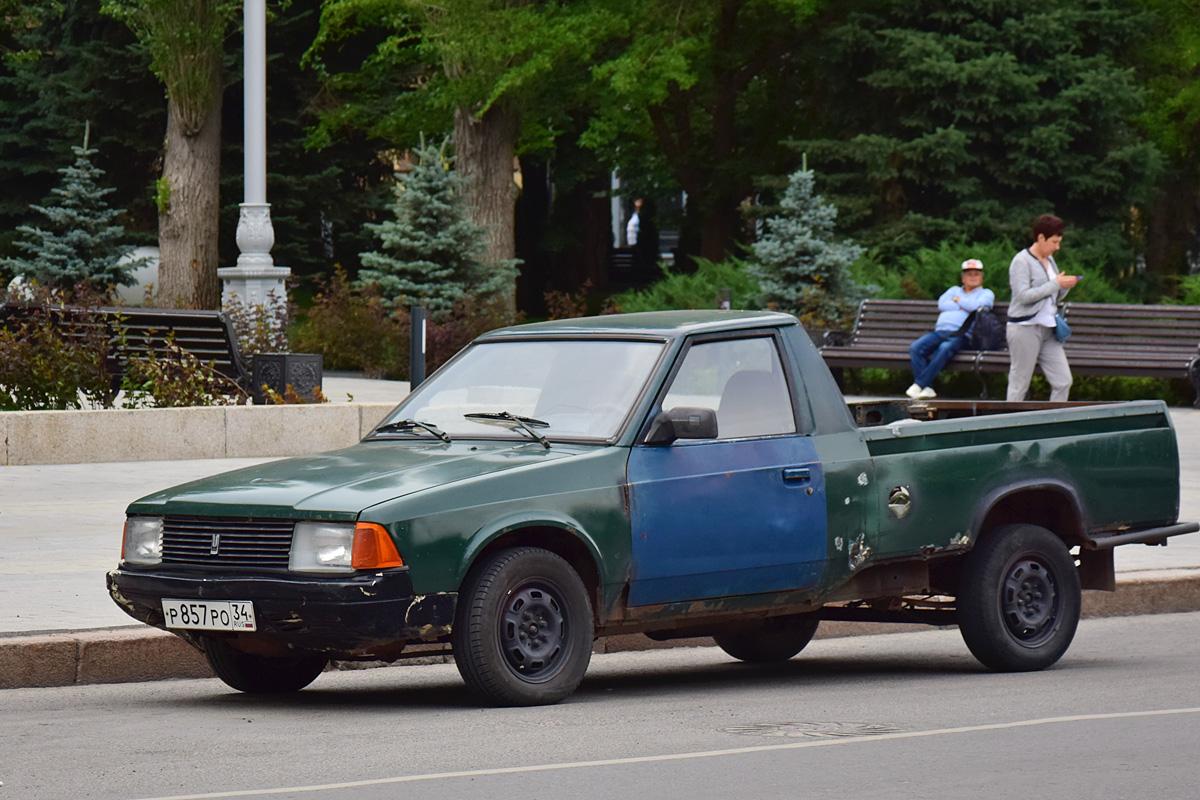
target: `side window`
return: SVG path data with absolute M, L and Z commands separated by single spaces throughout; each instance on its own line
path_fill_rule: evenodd
M 693 345 L 688 351 L 662 403 L 663 411 L 682 406 L 711 408 L 717 412 L 718 438 L 726 439 L 794 433 L 796 426 L 783 369 L 774 340 L 769 337 L 704 342 Z

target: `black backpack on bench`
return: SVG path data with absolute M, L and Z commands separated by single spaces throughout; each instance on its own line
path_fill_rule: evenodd
M 1005 327 L 991 310 L 979 309 L 970 313 L 955 335 L 966 337 L 965 349 L 981 351 L 988 350 L 1002 350 L 1006 349 Z

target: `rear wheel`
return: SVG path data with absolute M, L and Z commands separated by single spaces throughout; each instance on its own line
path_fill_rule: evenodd
M 815 619 L 791 617 L 768 619 L 754 626 L 715 634 L 714 639 L 720 648 L 732 657 L 748 663 L 763 663 L 785 661 L 799 653 L 810 641 L 816 632 L 819 622 Z
M 283 657 L 269 657 L 245 653 L 233 648 L 224 640 L 206 636 L 204 640 L 204 650 L 207 661 L 220 679 L 232 688 L 249 693 L 282 693 L 298 691 L 309 685 L 323 670 L 329 661 L 326 657 L 314 654 L 307 654 Z
M 957 615 L 961 634 L 973 655 L 986 666 L 999 671 L 1028 671 L 1044 669 L 1058 661 L 1070 645 L 1078 625 L 1081 607 L 1081 587 L 1074 560 L 1062 540 L 1045 528 L 1028 524 L 1005 525 L 991 532 L 966 556 L 958 601 Z
M 472 570 L 464 584 L 451 637 L 455 660 L 462 678 L 474 692 L 495 706 L 527 706 L 557 703 L 569 696 L 581 682 L 590 660 L 594 626 L 586 587 L 572 567 L 558 555 L 540 548 L 522 547 L 498 552 Z

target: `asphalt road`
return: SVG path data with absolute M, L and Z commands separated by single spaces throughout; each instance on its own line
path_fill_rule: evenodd
M 1042 674 L 992 674 L 977 666 L 954 630 L 819 640 L 790 663 L 755 667 L 735 663 L 713 648 L 596 655 L 582 689 L 562 705 L 528 709 L 478 708 L 451 664 L 323 674 L 309 690 L 283 697 L 238 695 L 213 679 L 0 691 L 0 799 L 250 797 L 372 800 L 376 798 L 655 798 L 956 798 L 1195 798 L 1200 721 L 1200 613 L 1086 620 L 1063 662 Z

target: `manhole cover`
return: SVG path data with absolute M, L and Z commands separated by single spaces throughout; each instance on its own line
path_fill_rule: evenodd
M 782 723 L 764 723 L 720 728 L 721 732 L 743 735 L 784 738 L 835 738 L 879 735 L 903 732 L 906 729 L 887 724 L 850 722 L 786 722 Z

